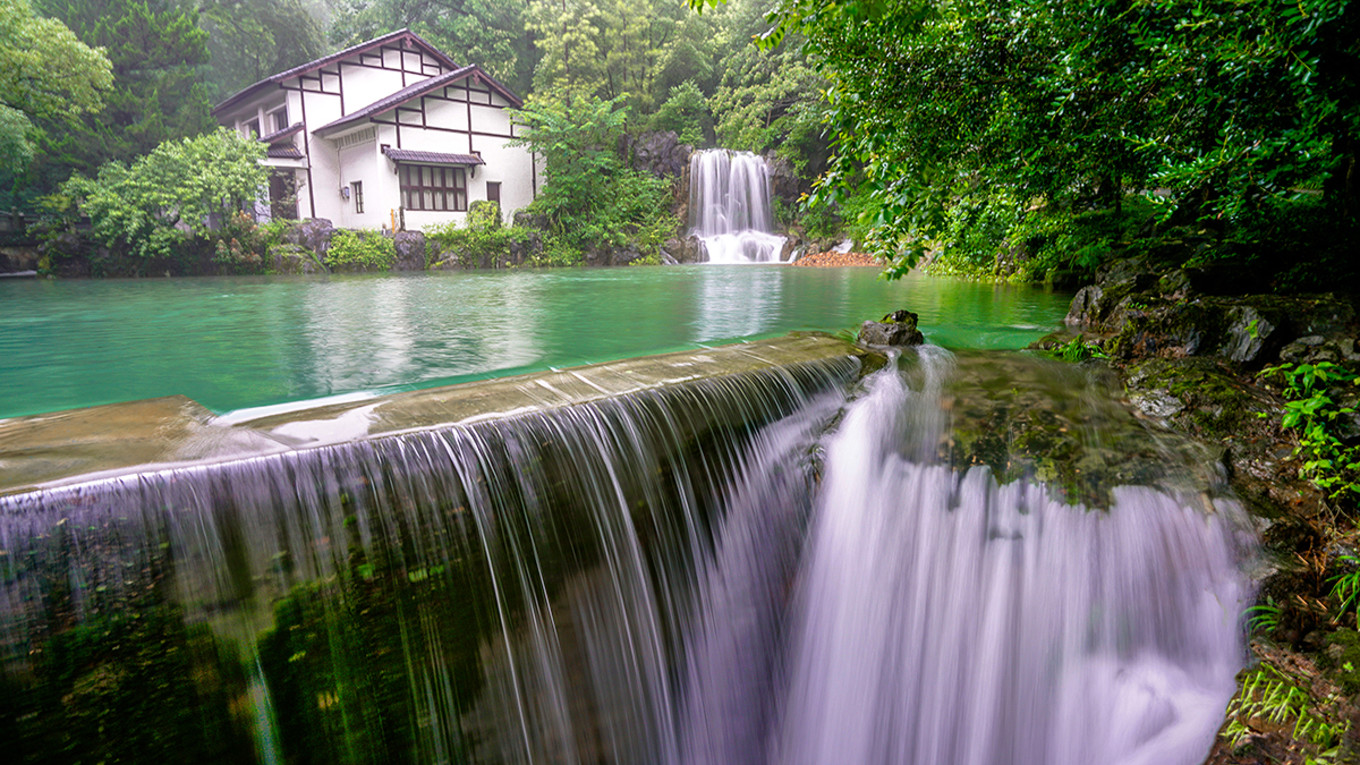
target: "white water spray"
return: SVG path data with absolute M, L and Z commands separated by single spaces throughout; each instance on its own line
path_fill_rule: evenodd
M 763 158 L 750 153 L 718 149 L 695 152 L 690 159 L 690 210 L 693 234 L 699 236 L 712 263 L 762 263 L 779 262 L 785 238 L 773 233 L 772 194 L 768 168 Z
M 691 655 L 725 669 L 721 678 L 703 666 L 691 667 L 683 763 L 893 763 L 897 765 L 1191 765 L 1202 762 L 1214 739 L 1244 654 L 1238 617 L 1251 595 L 1241 573 L 1236 505 L 1222 501 L 1216 515 L 1150 487 L 1117 487 L 1109 512 L 1062 504 L 1043 485 L 1022 480 L 999 487 L 985 468 L 959 473 L 928 458 L 948 418 L 940 405 L 942 377 L 949 366 L 947 354 L 927 348 L 913 387 L 891 367 L 869 378 L 869 393 L 851 404 L 837 431 L 825 442 L 825 470 L 798 559 L 784 620 L 754 619 L 765 610 L 730 613 L 730 603 L 748 589 L 742 561 L 783 560 L 786 534 L 764 504 L 734 500 L 728 513 L 766 518 L 765 533 L 722 540 L 745 548 L 718 559 L 728 576 L 712 573 L 697 612 L 709 617 Z M 734 688 L 758 688 L 765 704 L 733 713 Z M 753 624 L 785 624 L 762 628 L 766 650 L 751 649 Z M 772 654 L 783 658 L 773 669 L 763 669 Z M 744 527 L 729 514 L 728 528 Z

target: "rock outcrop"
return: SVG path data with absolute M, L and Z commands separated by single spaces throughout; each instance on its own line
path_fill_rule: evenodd
M 396 259 L 392 271 L 422 271 L 426 269 L 427 263 L 427 246 L 424 234 L 419 231 L 398 231 L 393 238 L 396 252 Z
M 680 142 L 677 134 L 673 131 L 660 131 L 625 137 L 624 150 L 630 161 L 630 166 L 637 170 L 649 173 L 658 178 L 678 179 L 685 171 L 694 147 Z
M 919 345 L 924 342 L 924 337 L 917 327 L 918 315 L 904 309 L 891 312 L 879 322 L 867 321 L 862 324 L 857 339 L 860 344 L 870 346 L 910 346 Z
M 332 238 L 335 232 L 335 228 L 330 220 L 317 218 L 297 221 L 285 229 L 282 236 L 285 243 L 301 246 L 315 253 L 318 259 L 324 260 Z
M 662 262 L 666 264 L 682 264 L 707 262 L 708 256 L 699 237 L 692 234 L 684 237 L 677 237 L 666 241 L 661 248 Z

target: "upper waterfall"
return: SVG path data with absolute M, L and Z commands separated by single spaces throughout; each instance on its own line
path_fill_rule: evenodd
M 785 237 L 773 233 L 772 194 L 768 167 L 763 158 L 748 152 L 715 149 L 695 152 L 690 158 L 690 212 L 692 232 L 700 237 L 712 263 L 743 263 L 780 262 Z

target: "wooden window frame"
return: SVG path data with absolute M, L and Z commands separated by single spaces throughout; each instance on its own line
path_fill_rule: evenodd
M 354 205 L 354 210 L 355 214 L 361 214 L 364 212 L 363 181 L 352 181 L 351 186 Z
M 398 166 L 400 197 L 404 209 L 414 211 L 465 212 L 468 208 L 468 188 L 466 168 L 459 166 L 416 164 L 402 164 Z

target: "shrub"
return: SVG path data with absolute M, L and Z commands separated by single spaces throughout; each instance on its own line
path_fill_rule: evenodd
M 484 200 L 472 203 L 468 212 L 465 228 L 460 228 L 453 222 L 431 226 L 425 230 L 426 239 L 436 256 L 452 253 L 464 268 L 496 267 L 510 260 L 510 254 L 515 245 L 526 245 L 530 238 L 529 230 L 520 226 L 505 227 L 502 223 L 499 205 L 494 202 Z
M 668 211 L 671 191 L 670 182 L 627 167 L 619 150 L 626 126 L 627 110 L 618 106 L 618 99 L 607 101 L 592 97 L 576 99 L 571 106 L 552 100 L 533 102 L 516 116 L 528 129 L 524 138 L 516 140 L 545 158 L 547 182 L 538 198 L 528 207 L 530 212 L 543 215 L 548 221 L 552 258 L 545 253 L 542 259 L 558 263 L 579 262 L 585 249 L 632 243 L 645 250 L 672 236 L 679 225 Z
M 209 242 L 209 251 L 216 251 L 214 240 L 240 233 L 230 229 L 234 218 L 257 198 L 268 177 L 259 162 L 265 152 L 262 144 L 223 128 L 197 137 L 165 142 L 127 166 L 114 161 L 102 166 L 94 180 L 76 173 L 44 204 L 68 219 L 82 211 L 90 217 L 95 239 L 142 259 L 167 259 L 183 255 L 186 246 L 196 239 Z
M 378 232 L 361 230 L 357 231 L 342 230 L 336 231 L 329 245 L 324 261 L 327 266 L 337 271 L 388 271 L 396 262 L 396 253 L 394 241 Z
M 707 145 L 706 135 L 713 131 L 713 117 L 708 107 L 706 99 L 697 85 L 691 79 L 672 88 L 668 98 L 651 118 L 651 129 L 658 131 L 674 131 L 677 135 L 680 143 L 696 147 L 701 147 Z

